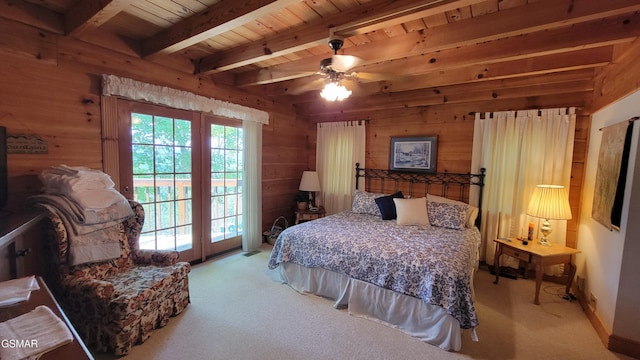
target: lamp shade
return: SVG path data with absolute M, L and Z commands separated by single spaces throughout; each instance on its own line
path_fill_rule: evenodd
M 527 214 L 536 217 L 542 218 L 548 220 L 567 220 L 572 218 L 570 206 L 568 199 L 568 194 L 564 186 L 556 185 L 537 185 L 528 207 Z
M 304 171 L 300 184 L 299 189 L 301 191 L 306 191 L 310 192 L 321 191 L 319 180 L 317 172 L 313 171 Z

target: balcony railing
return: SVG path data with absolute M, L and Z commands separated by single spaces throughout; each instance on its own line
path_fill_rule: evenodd
M 134 197 L 145 207 L 147 219 L 140 240 L 140 247 L 144 249 L 187 249 L 192 247 L 192 214 L 191 201 L 193 196 L 191 179 L 180 179 L 144 178 L 134 177 Z M 211 241 L 214 242 L 241 235 L 243 230 L 241 221 L 242 207 L 240 188 L 242 181 L 234 179 L 211 179 L 212 201 L 222 201 L 221 206 L 212 205 L 211 214 Z M 235 200 L 226 205 L 223 199 L 229 195 L 238 195 Z M 227 212 L 232 215 L 225 216 L 224 211 L 226 206 L 233 206 Z M 232 187 L 232 193 L 224 193 Z M 175 228 L 175 236 L 172 234 Z

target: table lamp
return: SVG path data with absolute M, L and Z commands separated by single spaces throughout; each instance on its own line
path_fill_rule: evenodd
M 318 176 L 317 172 L 313 171 L 304 171 L 300 184 L 299 189 L 301 191 L 305 191 L 309 192 L 309 209 L 312 210 L 317 209 L 315 205 L 315 192 L 319 191 L 321 190 Z
M 568 199 L 568 194 L 564 186 L 556 185 L 537 185 L 530 202 L 527 212 L 528 215 L 544 219 L 544 221 L 540 229 L 543 235 L 539 242 L 540 245 L 551 246 L 546 237 L 552 232 L 549 220 L 567 220 L 572 218 L 570 206 Z

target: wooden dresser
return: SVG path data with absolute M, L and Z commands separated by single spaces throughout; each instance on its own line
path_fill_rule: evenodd
M 0 212 L 0 281 L 31 275 L 42 275 L 41 260 L 43 239 L 42 222 L 45 218 L 45 214 L 42 210 L 33 210 L 5 211 Z
M 93 357 L 85 345 L 51 293 L 45 282 L 38 276 L 38 284 L 40 289 L 32 292 L 28 301 L 14 305 L 0 308 L 0 322 L 8 320 L 31 311 L 40 305 L 45 305 L 51 309 L 67 326 L 70 330 L 74 338 L 72 342 L 50 351 L 42 355 L 39 359 L 46 360 L 89 359 L 93 359 Z

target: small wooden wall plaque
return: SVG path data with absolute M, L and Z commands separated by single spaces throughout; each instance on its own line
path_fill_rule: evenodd
M 33 134 L 7 134 L 7 154 L 14 154 L 18 153 L 25 154 L 48 154 L 48 145 L 42 138 L 37 135 Z

